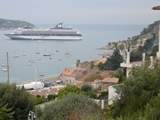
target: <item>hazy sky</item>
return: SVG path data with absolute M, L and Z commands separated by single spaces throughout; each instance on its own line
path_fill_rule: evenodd
M 3 18 L 16 19 L 25 20 L 31 22 L 35 24 L 54 24 L 59 22 L 62 21 L 65 23 L 74 24 L 147 24 L 159 19 L 160 19 L 160 10 L 159 12 L 155 12 L 151 10 L 151 7 L 155 5 L 160 5 L 160 0 L 0 0 L 0 17 Z

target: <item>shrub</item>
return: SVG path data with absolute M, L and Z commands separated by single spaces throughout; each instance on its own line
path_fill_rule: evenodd
M 38 118 L 40 120 L 102 120 L 102 114 L 101 110 L 92 100 L 87 97 L 81 95 L 71 94 L 58 101 L 49 105 L 45 106 L 45 108 L 43 109 L 38 108 L 37 112 Z
M 65 89 L 60 90 L 59 95 L 58 93 L 58 98 L 62 98 L 68 95 L 68 94 L 72 94 L 72 93 L 76 94 L 80 94 L 81 92 L 81 91 L 77 86 L 71 85 L 69 85 L 64 88 Z
M 124 118 L 128 116 L 129 117 L 137 118 L 138 114 L 144 111 L 145 107 L 149 101 L 153 98 L 158 95 L 160 88 L 160 67 L 156 65 L 155 69 L 151 69 L 144 67 L 143 67 L 133 70 L 132 77 L 131 77 L 126 81 L 125 81 L 120 89 L 118 89 L 118 91 L 120 94 L 120 99 L 116 101 L 113 107 L 113 117 L 120 117 Z
M 13 120 L 14 116 L 14 113 L 11 108 L 8 108 L 8 106 L 4 104 L 3 103 L 1 100 L 0 105 L 0 120 Z
M 96 92 L 97 91 L 93 90 L 92 86 L 88 85 L 83 85 L 81 88 L 81 90 L 82 94 L 92 98 L 96 98 Z
M 160 118 L 160 93 L 159 95 L 152 99 L 147 105 L 145 110 L 144 115 L 145 120 L 159 120 Z

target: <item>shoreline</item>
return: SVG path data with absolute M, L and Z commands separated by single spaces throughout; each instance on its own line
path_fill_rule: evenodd
M 39 78 L 41 79 L 33 80 L 23 80 L 22 82 L 14 83 L 17 85 L 23 85 L 28 83 L 41 81 L 46 82 L 44 81 L 48 82 L 46 81 L 51 82 L 53 82 L 60 79 L 58 79 L 60 75 L 61 73 L 62 75 L 62 72 L 66 69 L 74 69 L 78 68 L 74 65 L 73 67 L 73 63 L 70 67 L 64 67 L 64 69 L 58 73 L 54 75 L 48 75 L 45 77 Z M 113 48 L 110 48 L 110 46 L 108 46 L 108 42 L 106 45 L 100 48 L 96 48 L 98 49 L 96 50 L 103 51 L 102 54 L 98 54 L 98 57 L 97 57 L 83 61 L 79 64 L 81 64 L 90 63 L 94 61 L 95 62 L 101 59 L 107 58 L 111 56 L 113 53 Z
M 98 47 L 94 49 L 96 50 L 94 51 L 99 51 L 101 52 L 94 53 L 94 57 L 87 59 L 86 61 L 86 59 L 82 62 L 88 62 L 96 60 L 100 58 L 102 58 L 107 57 L 107 58 L 112 55 L 113 48 L 108 44 L 113 42 L 107 41 L 109 42 L 107 42 L 104 44 L 99 45 L 103 47 L 96 46 Z M 55 74 L 54 75 L 50 74 L 45 78 L 44 79 L 51 80 L 58 76 L 66 67 L 64 64 L 63 69 L 61 69 L 58 73 L 58 75 L 56 71 Z M 32 80 L 32 76 L 30 80 L 13 80 L 13 84 L 14 82 L 14 81 L 19 84 L 20 83 L 24 83 L 32 81 L 38 81 L 33 78 Z M 70 62 L 69 68 L 73 67 L 74 63 L 74 60 L 71 64 Z M 62 64 L 63 61 L 64 63 L 65 58 L 62 58 L 61 63 L 59 63 L 57 64 Z M 58 53 L 54 53 L 53 55 L 53 59 L 55 57 L 58 57 L 54 55 Z M 57 65 L 55 68 L 55 70 L 57 69 Z M 65 51 L 62 51 L 62 55 L 63 53 Z M 51 50 L 48 52 L 52 52 Z M 36 52 L 32 54 L 34 54 L 37 52 L 35 51 Z M 52 51 L 55 52 L 55 51 L 56 50 Z M 36 58 L 38 56 L 37 54 Z M 27 50 L 26 53 L 27 55 Z M 51 65 L 53 66 L 52 63 Z M 40 78 L 39 76 L 38 79 Z M 42 52 L 44 52 L 43 50 Z M 88 54 L 87 52 L 86 54 Z M 57 58 L 56 61 L 57 62 Z M 23 78 L 22 76 L 21 78 Z M 43 77 L 41 78 L 43 79 Z M 74 56 L 74 53 L 73 54 Z M 72 55 L 71 56 L 72 58 Z M 54 70 L 54 67 L 53 68 Z
M 60 76 L 64 71 L 66 69 L 76 69 L 79 67 L 75 66 L 71 66 L 69 67 L 64 67 L 64 69 L 62 71 L 55 75 L 48 75 L 47 77 L 39 79 L 40 80 L 30 80 L 22 81 L 22 82 L 18 84 L 16 82 L 16 85 L 23 85 L 29 83 L 38 81 L 36 82 L 40 81 L 45 82 L 56 82 L 57 79 L 58 81 Z M 100 60 L 105 58 L 104 55 L 99 55 L 101 56 L 93 59 L 87 60 L 86 60 L 80 63 L 80 65 L 84 66 L 82 65 L 87 63 L 90 64 L 91 62 L 95 62 L 95 63 Z

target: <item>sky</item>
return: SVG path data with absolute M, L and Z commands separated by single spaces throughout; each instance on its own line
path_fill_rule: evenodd
M 59 22 L 63 22 L 69 24 L 106 24 L 106 25 L 110 24 L 115 25 L 124 24 L 135 25 L 148 24 L 160 19 L 160 11 L 153 11 L 151 10 L 152 6 L 159 5 L 160 5 L 160 0 L 0 0 L 0 18 L 23 20 L 28 21 L 34 24 L 54 24 Z

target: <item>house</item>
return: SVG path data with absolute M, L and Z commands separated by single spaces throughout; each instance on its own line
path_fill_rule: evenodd
M 75 77 L 69 76 L 61 76 L 60 79 L 61 80 L 63 84 L 68 85 L 76 85 L 76 81 Z
M 107 91 L 108 87 L 114 85 L 118 84 L 119 82 L 119 78 L 113 77 L 107 77 L 101 80 L 95 80 L 89 84 L 95 89 L 100 89 L 104 91 Z
M 107 91 L 108 87 L 114 85 L 115 85 L 119 83 L 119 78 L 113 77 L 107 77 L 102 80 L 102 85 L 101 89 L 104 91 Z
M 108 87 L 108 105 L 112 105 L 113 104 L 115 100 L 120 99 L 120 91 L 119 94 L 117 90 L 119 89 L 116 89 L 122 85 L 123 84 L 119 84 L 117 85 L 113 85 Z
M 91 85 L 93 88 L 94 89 L 100 89 L 102 85 L 102 81 L 100 80 L 96 80 L 92 82 Z
M 65 85 L 56 85 L 58 86 L 54 86 L 41 89 L 35 90 L 29 90 L 28 92 L 33 95 L 36 96 L 42 96 L 47 97 L 49 95 L 57 95 L 59 91 L 65 87 Z

